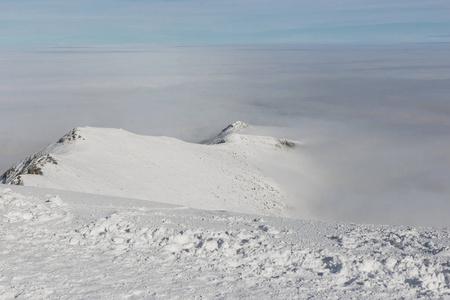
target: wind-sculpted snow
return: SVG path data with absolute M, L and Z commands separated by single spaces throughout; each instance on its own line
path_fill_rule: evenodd
M 4 216 L 0 220 L 0 261 L 1 265 L 0 298 L 34 299 L 38 298 L 113 299 L 131 298 L 136 299 L 213 299 L 257 298 L 298 299 L 405 299 L 416 298 L 445 299 L 450 297 L 450 242 L 448 229 L 376 226 L 308 221 L 250 215 L 218 211 L 202 211 L 174 205 L 50 190 L 12 186 L 0 190 L 0 207 Z

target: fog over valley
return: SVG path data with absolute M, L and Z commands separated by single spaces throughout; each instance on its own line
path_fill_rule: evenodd
M 450 48 L 445 44 L 417 44 L 413 45 L 339 46 L 271 46 L 171 47 L 134 45 L 122 46 L 2 46 L 0 50 L 0 145 L 0 173 L 50 142 L 55 142 L 74 127 L 85 126 L 122 128 L 139 134 L 169 136 L 198 144 L 212 137 L 229 124 L 239 120 L 251 124 L 250 133 L 292 139 L 300 143 L 284 162 L 268 162 L 264 165 L 286 189 L 295 216 L 308 219 L 335 220 L 365 223 L 449 226 L 447 217 L 450 173 L 450 101 Z

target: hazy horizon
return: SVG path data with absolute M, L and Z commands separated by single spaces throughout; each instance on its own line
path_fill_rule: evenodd
M 348 0 L 337 1 L 327 0 L 316 1 L 294 0 L 275 1 L 267 0 L 248 0 L 244 1 L 228 0 L 204 1 L 197 0 L 183 1 L 136 1 L 118 0 L 110 1 L 100 0 L 56 1 L 50 0 L 32 1 L 1 0 L 0 5 L 0 19 L 3 23 L 0 27 L 0 45 L 22 45 L 41 44 L 54 45 L 169 44 L 173 45 L 200 44 L 208 45 L 219 44 L 226 45 L 243 43 L 250 44 L 322 43 L 333 44 L 421 43 L 450 42 L 450 4 L 443 0 L 420 1 L 416 0 L 401 1 L 371 0 L 362 1 Z

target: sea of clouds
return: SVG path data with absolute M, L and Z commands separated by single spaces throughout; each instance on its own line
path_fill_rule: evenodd
M 286 187 L 294 216 L 304 218 L 374 223 L 450 226 L 447 215 L 450 202 L 450 45 L 365 46 L 261 46 L 204 47 L 118 46 L 75 47 L 40 46 L 0 47 L 0 174 L 15 163 L 78 126 L 119 127 L 139 134 L 171 136 L 192 142 L 201 142 L 212 136 L 237 119 L 257 126 L 253 133 L 293 139 L 301 142 L 287 162 L 267 166 Z

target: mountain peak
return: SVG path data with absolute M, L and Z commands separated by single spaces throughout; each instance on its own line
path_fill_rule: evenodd
M 257 136 L 248 134 L 248 129 L 252 126 L 248 124 L 241 121 L 236 121 L 225 128 L 216 136 L 212 139 L 207 142 L 207 144 L 212 145 L 227 143 L 232 141 L 236 141 L 236 139 L 240 141 L 245 140 L 249 141 L 252 140 L 254 144 L 264 145 L 264 144 L 278 147 L 279 148 L 296 148 L 296 142 L 286 139 L 281 139 L 265 136 Z
M 237 121 L 231 124 L 230 124 L 225 128 L 216 136 L 211 140 L 207 143 L 210 144 L 219 144 L 224 143 L 227 141 L 227 137 L 232 133 L 241 132 L 250 127 L 250 125 L 241 121 Z
M 46 164 L 50 164 L 57 165 L 58 163 L 52 154 L 55 149 L 64 145 L 71 144 L 78 140 L 85 140 L 81 133 L 81 128 L 78 127 L 73 129 L 62 137 L 55 143 L 51 143 L 36 153 L 26 158 L 13 166 L 0 176 L 0 183 L 19 185 L 23 184 L 22 177 L 24 175 L 43 175 L 43 169 Z
M 240 131 L 244 129 L 249 127 L 250 125 L 241 121 L 237 121 L 229 125 L 224 129 L 223 128 L 222 133 L 225 132 L 234 131 L 239 130 Z
M 69 142 L 73 142 L 77 140 L 84 140 L 80 133 L 81 130 L 80 127 L 76 127 L 68 133 L 59 139 L 57 143 L 60 144 L 66 143 Z

